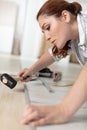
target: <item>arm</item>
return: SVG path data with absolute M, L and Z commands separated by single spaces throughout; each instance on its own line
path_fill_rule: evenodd
M 82 107 L 82 105 L 87 99 L 87 64 L 86 62 L 82 69 L 76 81 L 67 95 L 64 99 L 62 103 L 67 110 L 65 110 L 69 113 L 67 114 L 70 118 L 80 107 L 81 105 Z
M 44 68 L 44 67 L 48 67 L 47 66 L 52 64 L 54 61 L 54 60 L 50 53 L 48 51 L 44 54 L 42 55 L 44 56 L 40 56 L 42 57 L 29 68 L 25 70 L 24 70 L 18 74 L 20 75 L 18 76 L 24 76 L 25 78 L 25 76 L 34 74 L 38 71 Z
M 35 126 L 50 124 L 55 124 L 64 123 L 70 120 L 75 112 L 78 110 L 87 99 L 87 62 L 83 67 L 76 81 L 68 93 L 65 97 L 63 101 L 59 104 L 52 106 L 38 106 L 28 105 L 25 109 L 23 116 L 22 124 L 28 124 L 29 122 L 33 122 L 31 123 Z

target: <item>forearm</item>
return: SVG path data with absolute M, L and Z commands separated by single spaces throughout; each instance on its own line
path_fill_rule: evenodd
M 62 103 L 66 112 L 67 115 L 71 117 L 80 107 L 87 99 L 87 63 L 86 63 L 80 73 L 76 81 L 68 93 L 64 99 Z
M 24 119 L 22 120 L 22 124 L 27 124 L 31 122 L 32 122 L 33 125 L 36 126 L 48 124 L 56 124 L 65 123 L 69 121 L 72 116 L 80 107 L 87 99 L 87 63 L 86 63 L 83 68 L 81 72 L 80 73 L 80 74 L 75 83 L 72 87 L 70 91 L 69 91 L 67 95 L 61 103 L 57 105 L 51 106 L 38 106 L 28 105 L 25 110 L 24 115 Z M 30 113 L 28 114 L 25 113 Z
M 50 54 L 51 53 L 47 52 L 42 56 L 41 57 L 41 58 L 30 67 L 29 70 L 31 70 L 31 74 L 33 74 L 42 69 L 50 65 L 54 62 L 54 60 Z

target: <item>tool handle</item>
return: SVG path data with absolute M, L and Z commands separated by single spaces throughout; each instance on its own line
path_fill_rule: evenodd
M 16 77 L 18 76 L 15 77 L 11 76 L 17 81 L 26 80 L 26 79 L 30 77 L 31 76 L 21 77 Z

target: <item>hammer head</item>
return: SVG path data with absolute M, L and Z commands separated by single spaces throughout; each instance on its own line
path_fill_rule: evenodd
M 1 82 L 7 86 L 11 89 L 12 89 L 16 86 L 17 82 L 15 79 L 6 73 L 5 73 L 3 74 L 2 74 L 0 78 Z

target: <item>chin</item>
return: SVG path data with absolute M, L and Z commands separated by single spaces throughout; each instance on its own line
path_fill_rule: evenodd
M 62 49 L 63 47 L 56 46 L 58 49 Z
M 54 45 L 59 49 L 63 49 L 63 48 L 65 45 L 65 43 L 62 47 L 61 45 L 59 46 L 58 42 L 57 45 Z

